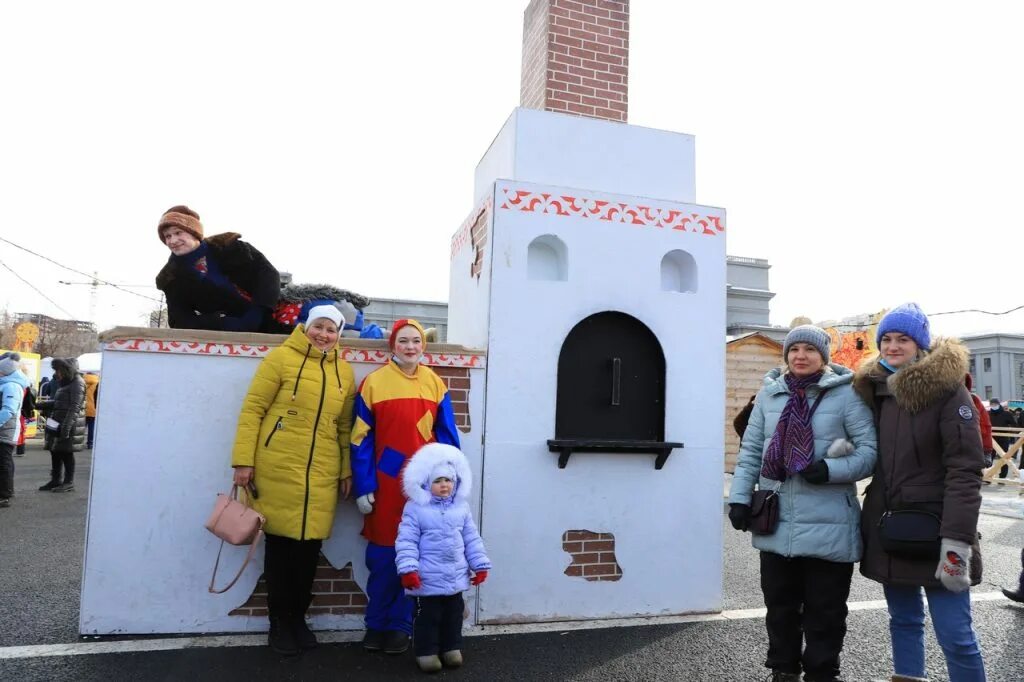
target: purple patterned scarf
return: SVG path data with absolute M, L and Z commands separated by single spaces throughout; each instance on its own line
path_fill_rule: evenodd
M 804 469 L 812 462 L 814 451 L 814 437 L 810 422 L 810 408 L 806 395 L 806 389 L 817 384 L 823 375 L 823 370 L 807 377 L 799 378 L 787 373 L 784 378 L 791 394 L 781 414 L 776 428 L 763 459 L 761 474 L 767 478 L 783 482 L 787 477 Z

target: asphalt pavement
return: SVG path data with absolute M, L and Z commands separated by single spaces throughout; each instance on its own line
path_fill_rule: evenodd
M 48 478 L 49 456 L 34 442 L 26 457 L 16 459 L 16 495 L 12 508 L 0 510 L 0 681 L 33 682 L 37 680 L 111 681 L 300 680 L 383 680 L 426 679 L 416 669 L 411 653 L 396 657 L 365 654 L 356 643 L 333 643 L 289 660 L 275 655 L 265 646 L 191 647 L 165 651 L 63 655 L 47 645 L 25 650 L 17 647 L 96 641 L 77 637 L 78 613 L 90 454 L 81 453 L 75 492 L 60 494 L 39 492 L 35 489 Z M 433 676 L 440 680 L 695 680 L 764 680 L 765 635 L 762 617 L 741 610 L 762 608 L 755 551 L 750 547 L 748 535 L 733 531 L 722 513 L 725 537 L 724 608 L 733 619 L 698 622 L 589 629 L 566 629 L 522 634 L 480 634 L 464 639 L 465 667 Z M 985 559 L 985 582 L 973 590 L 982 600 L 974 603 L 974 614 L 990 680 L 1019 682 L 1024 676 L 1024 608 L 998 596 L 998 588 L 1012 583 L 1020 569 L 1020 549 L 1024 544 L 1024 519 L 983 514 L 980 521 Z M 850 600 L 852 608 L 843 659 L 844 678 L 853 682 L 888 679 L 891 669 L 886 613 L 877 602 L 883 599 L 880 587 L 855 574 Z M 928 668 L 932 680 L 948 680 L 938 645 L 928 632 Z M 148 643 L 141 639 L 126 645 L 140 649 Z

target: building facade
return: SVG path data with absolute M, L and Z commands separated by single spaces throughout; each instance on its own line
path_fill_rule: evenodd
M 984 399 L 996 397 L 1003 401 L 1024 399 L 1024 334 L 991 333 L 965 336 L 961 339 L 970 351 L 970 360 L 969 371 L 973 378 L 975 392 Z

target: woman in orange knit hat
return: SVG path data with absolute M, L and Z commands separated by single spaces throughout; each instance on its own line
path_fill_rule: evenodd
M 362 535 L 367 538 L 366 563 L 370 572 L 367 587 L 366 633 L 363 643 L 365 649 L 396 654 L 407 650 L 413 622 L 413 600 L 406 596 L 396 569 L 395 542 L 406 499 L 402 491 L 400 475 L 408 459 L 425 444 L 435 442 L 460 447 L 450 396 L 445 383 L 430 368 L 420 364 L 425 346 L 425 331 L 415 319 L 396 321 L 389 338 L 391 361 L 365 377 L 356 397 L 351 443 L 354 492 L 359 510 L 365 515 Z

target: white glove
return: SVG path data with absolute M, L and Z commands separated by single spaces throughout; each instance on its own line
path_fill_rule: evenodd
M 941 538 L 940 560 L 935 575 L 946 589 L 955 593 L 962 592 L 970 587 L 970 562 L 972 555 L 972 549 L 968 544 L 947 538 Z
M 373 510 L 373 505 L 375 501 L 374 495 L 372 492 L 365 495 L 359 496 L 356 500 L 357 507 L 360 512 L 365 515 L 370 514 Z

